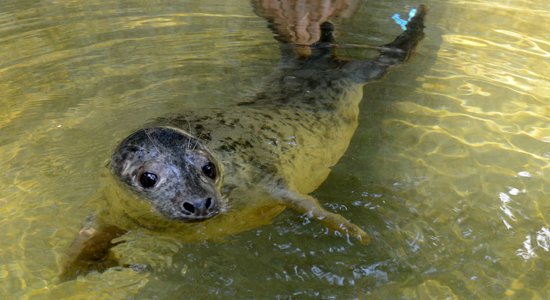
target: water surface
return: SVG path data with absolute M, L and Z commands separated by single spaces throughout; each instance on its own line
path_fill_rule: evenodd
M 326 232 L 322 225 L 288 211 L 279 216 L 273 224 L 217 242 L 186 244 L 167 238 L 132 234 L 126 254 L 147 259 L 153 271 L 139 274 L 126 270 L 115 270 L 60 285 L 56 280 L 63 254 L 87 216 L 99 208 L 92 199 L 100 187 L 107 160 L 118 141 L 150 119 L 187 108 L 234 106 L 260 87 L 260 79 L 276 67 L 279 52 L 264 19 L 255 16 L 248 2 L 190 1 L 0 1 L 0 215 L 0 298 L 56 299 L 66 297 L 162 299 L 224 297 L 251 298 L 317 298 L 459 299 L 545 299 L 550 297 L 550 198 L 549 194 L 550 128 L 550 36 L 543 23 L 550 18 L 549 4 L 541 0 L 485 1 L 424 1 L 430 7 L 425 39 L 411 61 L 365 89 L 360 125 L 347 153 L 322 187 L 314 193 L 326 206 L 359 224 L 375 238 L 371 246 L 360 246 Z M 405 13 L 413 2 L 402 1 L 366 1 L 352 19 L 340 25 L 338 39 L 341 43 L 378 45 L 389 41 L 401 31 L 389 18 L 395 12 Z M 360 59 L 376 55 L 364 49 L 344 48 L 338 53 Z

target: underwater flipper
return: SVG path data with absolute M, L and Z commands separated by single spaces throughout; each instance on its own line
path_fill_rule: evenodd
M 300 213 L 304 213 L 318 220 L 331 229 L 348 235 L 356 239 L 363 244 L 367 245 L 370 241 L 370 237 L 362 229 L 339 214 L 329 212 L 320 205 L 317 199 L 309 195 L 305 195 L 294 192 L 287 189 L 281 189 L 273 192 L 271 194 L 284 203 L 288 207 Z
M 59 277 L 61 281 L 64 281 L 76 278 L 78 275 L 85 274 L 91 271 L 103 271 L 108 268 L 117 265 L 116 261 L 109 257 L 109 249 L 116 245 L 111 242 L 114 238 L 121 237 L 126 231 L 111 225 L 100 225 L 93 221 L 88 221 L 86 225 L 81 229 L 73 241 L 67 252 L 67 257 L 63 265 L 63 269 Z
M 403 29 L 401 30 L 406 30 L 408 22 L 415 16 L 417 11 L 416 8 L 412 8 L 409 12 L 407 20 L 401 19 L 400 14 L 398 13 L 394 14 L 391 18 Z
M 416 10 L 414 16 L 407 22 L 405 31 L 398 36 L 390 43 L 384 45 L 379 48 L 380 55 L 375 60 L 367 61 L 353 61 L 345 66 L 346 71 L 353 80 L 359 83 L 364 83 L 381 78 L 387 72 L 389 68 L 407 61 L 419 42 L 424 38 L 424 18 L 427 12 L 426 5 L 420 5 Z

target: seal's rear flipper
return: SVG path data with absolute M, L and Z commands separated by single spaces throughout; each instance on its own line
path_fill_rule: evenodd
M 288 207 L 300 213 L 304 213 L 312 217 L 321 221 L 325 225 L 331 229 L 353 237 L 358 240 L 363 244 L 367 245 L 370 241 L 370 238 L 362 229 L 339 214 L 332 213 L 324 209 L 315 198 L 309 195 L 304 195 L 285 189 L 281 189 L 273 192 L 272 195 L 279 199 Z
M 424 36 L 424 20 L 427 10 L 425 5 L 420 5 L 415 14 L 408 22 L 406 26 L 406 30 L 391 43 L 384 45 L 380 55 L 376 61 L 385 64 L 393 65 L 401 63 L 407 60 L 418 43 Z
M 402 33 L 392 42 L 380 47 L 380 56 L 372 61 L 353 61 L 346 65 L 346 71 L 353 80 L 359 83 L 366 83 L 370 81 L 378 79 L 384 75 L 389 68 L 398 64 L 405 62 L 410 56 L 419 42 L 424 36 L 424 20 L 427 10 L 425 5 L 420 5 L 416 11 L 416 14 L 408 22 L 406 26 L 406 30 Z
M 109 257 L 109 249 L 116 245 L 111 242 L 114 238 L 122 236 L 126 231 L 114 226 L 102 226 L 90 221 L 81 229 L 69 248 L 67 252 L 67 258 L 64 263 L 62 272 L 59 277 L 61 281 L 64 281 L 76 278 L 78 275 L 85 274 L 91 271 L 103 271 L 108 268 L 117 265 L 116 261 Z

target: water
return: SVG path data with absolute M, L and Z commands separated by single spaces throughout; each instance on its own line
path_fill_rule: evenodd
M 157 299 L 234 297 L 239 298 L 325 298 L 452 299 L 523 298 L 545 299 L 550 297 L 550 249 L 549 198 L 550 124 L 548 95 L 550 91 L 550 37 L 543 21 L 550 18 L 547 1 L 425 1 L 430 8 L 425 40 L 411 61 L 365 89 L 360 126 L 348 151 L 324 185 L 314 193 L 327 206 L 365 228 L 375 239 L 367 248 L 326 233 L 324 227 L 287 210 L 271 224 L 218 242 L 185 244 L 173 239 L 134 232 L 127 238 L 132 242 L 118 251 L 148 261 L 153 271 L 140 274 L 123 269 L 60 284 L 56 280 L 63 254 L 86 217 L 98 208 L 93 200 L 112 149 L 129 132 L 157 116 L 186 108 L 231 106 L 251 94 L 278 61 L 278 51 L 264 20 L 254 15 L 249 3 L 208 1 L 5 1 L 0 2 L 0 202 L 0 299 L 119 298 Z M 352 19 L 339 26 L 341 43 L 380 44 L 391 40 L 401 29 L 389 19 L 394 12 L 406 13 L 410 1 L 366 1 Z M 338 53 L 363 59 L 375 55 L 363 49 L 345 48 Z

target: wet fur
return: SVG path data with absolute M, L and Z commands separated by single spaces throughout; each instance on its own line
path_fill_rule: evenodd
M 87 226 L 90 230 L 81 231 L 70 250 L 63 279 L 86 272 L 93 261 L 101 262 L 110 246 L 109 238 L 121 235 L 124 231 L 110 227 L 129 229 L 130 225 L 175 232 L 184 240 L 211 238 L 241 232 L 270 222 L 285 206 L 322 221 L 325 225 L 367 243 L 369 238 L 363 230 L 340 215 L 328 212 L 310 194 L 327 178 L 331 168 L 345 152 L 356 128 L 363 85 L 382 76 L 391 67 L 407 60 L 418 43 L 423 37 L 423 19 L 426 11 L 424 6 L 420 6 L 416 16 L 410 21 L 406 30 L 392 42 L 379 48 L 380 55 L 377 59 L 369 61 L 356 61 L 335 57 L 331 24 L 323 24 L 323 33 L 319 42 L 311 46 L 311 56 L 305 58 L 294 55 L 289 45 L 281 44 L 283 56 L 280 68 L 267 81 L 262 91 L 253 99 L 231 108 L 219 109 L 197 110 L 161 118 L 145 126 L 145 139 L 155 140 L 146 130 L 160 126 L 179 128 L 201 141 L 188 140 L 184 148 L 193 150 L 205 146 L 219 163 L 225 176 L 218 192 L 229 202 L 228 209 L 216 217 L 203 222 L 190 224 L 172 223 L 160 216 L 149 216 L 151 209 L 146 202 L 119 196 L 121 203 L 108 208 L 95 223 Z M 128 158 L 120 157 L 116 150 L 113 159 L 113 169 Z M 153 143 L 156 151 L 162 152 L 161 145 Z

